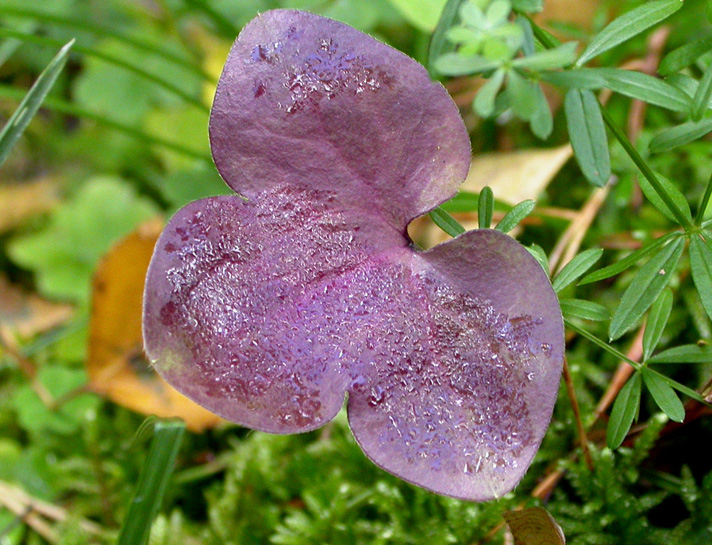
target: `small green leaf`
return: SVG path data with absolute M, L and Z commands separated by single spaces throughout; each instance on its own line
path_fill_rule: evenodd
M 682 345 L 665 350 L 650 358 L 647 363 L 652 364 L 668 364 L 699 363 L 712 363 L 712 346 L 703 346 L 691 344 L 689 345 Z
M 626 13 L 615 19 L 599 32 L 592 40 L 576 62 L 579 67 L 600 54 L 639 34 L 648 28 L 662 21 L 680 9 L 684 3 L 679 0 L 658 0 L 652 2 L 648 2 Z
M 450 214 L 439 207 L 430 212 L 430 217 L 436 225 L 449 235 L 455 237 L 465 232 L 465 230 Z
M 4 163 L 10 151 L 40 107 L 42 103 L 54 84 L 59 74 L 65 65 L 70 49 L 74 43 L 74 39 L 60 49 L 60 50 L 43 71 L 23 99 L 15 111 L 5 124 L 0 134 L 0 166 Z
M 577 160 L 585 177 L 593 184 L 600 187 L 604 186 L 611 176 L 610 158 L 605 128 L 597 99 L 591 91 L 587 90 L 570 89 L 566 94 L 564 105 L 567 119 L 567 125 L 572 146 Z
M 609 336 L 611 340 L 618 339 L 631 328 L 649 308 L 667 284 L 676 267 L 684 247 L 684 238 L 678 238 L 666 246 L 647 262 L 640 270 L 624 293 L 611 321 L 609 329 Z
M 515 205 L 502 219 L 494 229 L 507 233 L 513 229 L 526 217 L 532 212 L 535 206 L 535 202 L 532 200 L 526 200 Z
M 640 401 L 641 389 L 641 374 L 636 372 L 623 387 L 616 398 L 611 413 L 607 429 L 606 441 L 609 448 L 613 449 L 617 448 L 621 445 L 638 413 Z
M 699 234 L 693 234 L 690 239 L 689 253 L 692 278 L 704 308 L 708 316 L 712 319 L 712 250 L 709 239 L 704 238 L 705 235 Z
M 705 216 L 710 199 L 712 195 L 712 174 L 708 180 L 708 181 L 704 192 L 699 204 L 695 220 L 695 225 L 700 225 Z
M 452 52 L 444 55 L 438 58 L 434 64 L 436 71 L 444 75 L 453 76 L 474 75 L 493 70 L 499 67 L 501 62 L 489 60 L 479 55 L 467 56 Z
M 603 253 L 603 249 L 597 248 L 593 248 L 584 251 L 577 255 L 568 263 L 563 268 L 556 276 L 552 284 L 554 291 L 558 293 L 568 286 L 580 277 L 594 265 L 601 257 Z
M 643 347 L 643 360 L 649 359 L 659 342 L 672 310 L 673 298 L 672 290 L 665 289 L 652 306 L 648 318 L 645 329 L 642 343 Z
M 606 82 L 602 74 L 593 69 L 581 68 L 555 72 L 545 72 L 540 75 L 542 80 L 556 86 L 568 89 L 578 89 L 597 90 L 605 87 Z
M 712 118 L 706 118 L 700 121 L 690 121 L 663 131 L 651 140 L 649 144 L 649 149 L 651 153 L 658 153 L 668 151 L 685 144 L 698 139 L 712 131 Z
M 495 109 L 495 100 L 503 82 L 505 74 L 504 69 L 498 69 L 493 74 L 479 90 L 473 102 L 473 108 L 475 112 L 483 118 L 487 118 L 491 116 Z
M 437 72 L 435 65 L 435 60 L 447 53 L 454 51 L 454 46 L 448 39 L 448 35 L 452 27 L 456 24 L 461 4 L 468 0 L 448 0 L 444 7 L 434 31 L 429 45 L 428 54 L 426 65 L 431 76 L 435 76 Z
M 525 246 L 525 249 L 535 258 L 547 275 L 549 275 L 549 268 L 548 259 L 546 254 L 542 247 L 534 243 L 529 246 Z
M 486 229 L 490 228 L 494 206 L 494 199 L 492 190 L 487 186 L 481 190 L 479 197 L 478 212 L 478 225 L 480 229 Z
M 509 98 L 512 109 L 517 116 L 523 120 L 529 120 L 536 110 L 538 101 L 535 84 L 517 73 L 513 70 L 508 72 L 506 92 Z
M 554 49 L 550 49 L 535 53 L 532 55 L 518 58 L 512 61 L 512 67 L 534 71 L 548 70 L 565 67 L 574 61 L 576 53 L 577 42 L 567 42 Z
M 512 6 L 508 0 L 493 0 L 488 7 L 485 14 L 487 21 L 491 27 L 499 25 L 506 21 L 511 12 Z
M 529 12 L 534 13 L 540 12 L 543 8 L 543 0 L 512 0 L 513 9 L 521 11 Z
M 699 121 L 705 112 L 709 107 L 710 98 L 712 97 L 712 63 L 706 69 L 703 75 L 693 98 L 693 105 L 691 115 L 693 121 Z
M 553 117 L 548 102 L 544 93 L 540 86 L 536 86 L 537 98 L 537 104 L 536 109 L 530 120 L 530 126 L 533 133 L 539 138 L 543 140 L 547 139 L 551 135 L 553 128 Z
M 606 87 L 617 93 L 674 111 L 687 112 L 691 109 L 692 103 L 686 94 L 672 85 L 660 79 L 641 72 L 616 68 L 592 68 L 587 70 L 596 72 L 604 81 Z
M 589 274 L 580 281 L 578 285 L 582 285 L 606 279 L 616 275 L 626 270 L 644 257 L 652 253 L 673 238 L 683 235 L 678 232 L 673 232 L 665 235 L 636 250 L 624 258 L 617 262 Z
M 643 379 L 654 400 L 660 409 L 672 420 L 676 422 L 683 422 L 685 417 L 685 410 L 681 401 L 674 390 L 660 375 L 651 372 L 647 369 L 642 370 Z
M 155 425 L 153 438 L 151 442 L 149 451 L 141 471 L 135 493 L 117 541 L 118 545 L 143 545 L 147 543 L 153 521 L 161 505 L 175 462 L 185 430 L 185 423 L 179 420 L 158 420 Z
M 676 73 L 697 61 L 697 59 L 708 52 L 712 49 L 712 35 L 707 37 L 691 41 L 675 49 L 666 55 L 661 62 L 658 68 L 658 73 L 664 76 L 667 76 Z
M 672 203 L 674 203 L 686 218 L 691 222 L 692 218 L 689 204 L 687 200 L 674 183 L 669 180 L 657 172 L 656 174 L 662 190 L 666 193 Z M 645 176 L 639 176 L 638 181 L 641 189 L 645 196 L 657 209 L 674 223 L 678 223 L 678 220 L 674 213 L 652 186 Z
M 604 321 L 610 319 L 610 314 L 607 308 L 597 303 L 588 300 L 572 299 L 563 299 L 559 301 L 564 317 L 568 319 L 573 318 L 578 318 L 593 321 Z

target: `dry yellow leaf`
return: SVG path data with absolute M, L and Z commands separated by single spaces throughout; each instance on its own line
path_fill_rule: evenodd
M 507 511 L 502 514 L 509 527 L 514 538 L 515 545 L 565 545 L 565 538 L 561 528 L 545 508 L 538 507 L 534 507 L 513 511 Z
M 67 321 L 73 315 L 73 307 L 66 304 L 51 303 L 10 283 L 6 277 L 0 275 L 0 326 L 11 332 L 15 333 L 22 337 L 29 337 L 57 326 Z
M 92 306 L 89 329 L 89 351 L 88 360 L 89 386 L 91 390 L 110 399 L 116 403 L 141 413 L 165 417 L 181 417 L 192 431 L 200 431 L 216 425 L 221 421 L 219 417 L 199 406 L 178 392 L 159 377 L 150 367 L 143 353 L 142 334 L 142 301 L 145 276 L 155 244 L 162 227 L 161 220 L 153 220 L 142 225 L 135 231 L 115 245 L 103 259 L 99 265 L 93 279 Z
M 16 184 L 0 184 L 0 233 L 7 231 L 16 226 L 30 216 L 48 211 L 59 201 L 57 186 L 52 180 L 45 178 L 31 182 Z

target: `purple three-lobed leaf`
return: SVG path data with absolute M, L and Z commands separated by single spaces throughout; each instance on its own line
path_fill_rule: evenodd
M 208 198 L 188 204 L 171 219 L 157 244 L 147 277 L 144 307 L 144 336 L 147 355 L 161 375 L 184 394 L 225 418 L 248 427 L 274 433 L 299 433 L 320 427 L 336 415 L 348 393 L 348 418 L 355 437 L 370 460 L 401 478 L 441 494 L 477 501 L 499 497 L 516 486 L 534 457 L 551 417 L 563 361 L 563 326 L 557 299 L 543 270 L 522 246 L 502 233 L 489 229 L 470 232 L 426 252 L 415 249 L 406 232 L 408 223 L 451 197 L 468 172 L 470 156 L 469 138 L 456 107 L 441 84 L 431 82 L 425 69 L 409 57 L 343 24 L 304 12 L 277 9 L 260 15 L 245 27 L 232 48 L 217 89 L 209 128 L 217 170 L 239 195 Z

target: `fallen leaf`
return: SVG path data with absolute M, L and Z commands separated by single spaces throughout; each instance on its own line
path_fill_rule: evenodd
M 59 201 L 56 183 L 46 177 L 31 182 L 16 184 L 9 184 L 3 183 L 0 187 L 0 233 L 6 232 L 20 224 L 24 220 L 34 215 L 48 211 Z
M 69 305 L 52 303 L 45 300 L 34 294 L 28 292 L 13 284 L 4 276 L 0 275 L 0 323 L 2 327 L 22 337 L 29 337 L 57 326 L 67 321 L 73 315 L 73 307 Z
M 162 221 L 155 219 L 143 224 L 135 231 L 117 243 L 102 259 L 93 278 L 88 360 L 89 388 L 96 393 L 107 397 L 118 404 L 144 414 L 151 414 L 161 417 L 181 417 L 190 430 L 199 431 L 216 426 L 221 420 L 217 416 L 192 402 L 163 381 L 149 366 L 144 356 L 141 327 L 143 290 L 146 273 L 155 243 L 162 228 Z
M 483 187 L 488 186 L 493 190 L 496 199 L 514 205 L 526 199 L 537 200 L 549 183 L 572 155 L 571 145 L 567 144 L 556 148 L 519 150 L 511 152 L 502 152 L 480 155 L 473 158 L 468 176 L 460 190 L 479 193 Z
M 561 528 L 545 508 L 538 507 L 534 507 L 515 511 L 507 511 L 502 514 L 509 527 L 514 538 L 515 545 L 565 545 L 565 537 Z

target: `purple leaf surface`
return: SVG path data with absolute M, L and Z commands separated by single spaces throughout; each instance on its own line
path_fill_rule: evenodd
M 552 415 L 563 359 L 563 326 L 557 299 L 543 270 L 524 248 L 504 234 L 489 229 L 470 232 L 424 253 L 415 250 L 405 231 L 409 221 L 450 197 L 468 172 L 470 142 L 457 110 L 443 87 L 430 81 L 424 69 L 410 58 L 345 25 L 303 12 L 280 10 L 264 13 L 246 26 L 233 47 L 218 86 L 210 126 L 213 154 L 221 175 L 240 196 L 216 197 L 193 202 L 174 215 L 158 242 L 148 273 L 144 303 L 144 336 L 147 355 L 164 378 L 189 397 L 227 419 L 252 428 L 275 433 L 297 433 L 318 428 L 336 415 L 348 393 L 348 418 L 357 441 L 376 464 L 402 478 L 439 493 L 475 501 L 500 497 L 519 482 L 536 452 Z

